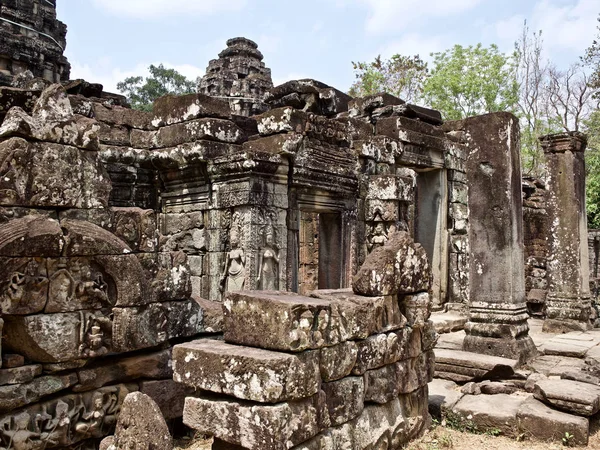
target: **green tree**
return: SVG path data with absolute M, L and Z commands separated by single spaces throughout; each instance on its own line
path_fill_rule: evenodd
M 168 69 L 161 64 L 157 66 L 151 65 L 149 67 L 150 76 L 145 78 L 140 76 L 129 77 L 117 84 L 117 89 L 121 92 L 125 94 L 131 104 L 132 108 L 151 112 L 154 101 L 160 97 L 168 94 L 181 95 L 195 92 L 197 83 L 188 79 L 174 69 Z
M 426 103 L 442 112 L 447 120 L 455 120 L 486 113 L 501 111 L 515 112 L 518 99 L 518 85 L 516 77 L 516 67 L 513 57 L 500 53 L 496 45 L 492 45 L 488 48 L 484 48 L 480 43 L 475 46 L 464 47 L 456 44 L 451 50 L 431 54 L 434 59 L 434 67 L 424 85 L 424 98 Z
M 428 74 L 427 65 L 418 55 L 412 56 L 406 56 L 395 54 L 388 60 L 382 60 L 381 56 L 377 56 L 374 61 L 369 63 L 363 62 L 352 63 L 355 72 L 356 80 L 349 90 L 349 94 L 355 97 L 363 97 L 381 92 L 385 92 L 413 103 L 418 102 L 422 93 L 423 86 Z
M 600 97 L 600 25 L 597 27 L 598 31 L 598 36 L 594 40 L 591 46 L 587 49 L 585 54 L 583 58 L 583 62 L 592 69 L 592 73 L 590 77 L 589 84 L 591 88 L 597 90 L 595 94 L 596 98 Z M 597 21 L 600 23 L 600 14 Z
M 600 110 L 595 110 L 588 119 L 584 121 L 584 130 L 588 137 L 588 148 L 585 154 L 586 166 L 586 198 L 588 225 L 589 229 L 600 229 Z

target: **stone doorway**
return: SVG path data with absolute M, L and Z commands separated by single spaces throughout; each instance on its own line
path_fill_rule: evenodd
M 447 174 L 446 170 L 417 171 L 416 203 L 415 220 L 414 225 L 416 242 L 422 244 L 426 251 L 432 267 L 433 277 L 433 306 L 439 308 L 447 301 L 448 279 L 448 252 L 447 207 L 448 203 Z
M 342 233 L 342 216 L 341 212 L 324 213 L 300 211 L 300 228 L 298 272 L 298 292 L 303 295 L 315 289 L 336 289 L 342 287 L 343 283 L 344 251 L 344 245 Z

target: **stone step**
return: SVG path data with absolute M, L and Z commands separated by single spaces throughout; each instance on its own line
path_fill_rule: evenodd
M 435 348 L 436 364 L 436 376 L 442 378 L 458 382 L 465 382 L 475 380 L 509 378 L 513 375 L 519 361 L 500 357 L 479 354 L 457 350 Z
M 467 317 L 456 313 L 433 313 L 429 319 L 434 323 L 436 331 L 441 334 L 444 334 L 458 331 L 463 330 L 464 326 L 467 321 Z
M 450 411 L 463 396 L 458 385 L 452 381 L 436 378 L 435 378 L 428 384 L 429 406 L 429 411 L 432 416 L 438 419 L 440 419 L 445 412 Z
M 559 335 L 541 344 L 539 350 L 546 355 L 553 355 L 569 357 L 583 358 L 589 350 L 596 346 L 598 344 L 593 340 L 578 340 L 570 338 L 564 338 Z
M 547 379 L 536 381 L 534 389 L 534 394 L 537 399 L 555 408 L 566 411 L 570 413 L 582 416 L 591 416 L 597 413 L 600 409 L 600 386 L 596 386 L 583 382 L 561 379 Z

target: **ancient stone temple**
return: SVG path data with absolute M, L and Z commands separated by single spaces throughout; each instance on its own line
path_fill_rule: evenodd
M 3 0 L 0 6 L 0 85 L 10 85 L 14 76 L 29 70 L 37 77 L 43 78 L 51 82 L 56 82 L 69 79 L 70 66 L 67 60 L 63 55 L 66 45 L 66 25 L 56 19 L 56 0 Z
M 137 400 L 158 415 L 160 449 L 171 445 L 164 421 L 181 423 L 215 438 L 215 448 L 278 449 L 396 449 L 425 430 L 429 422 L 428 385 L 435 370 L 460 380 L 513 371 L 536 354 L 528 327 L 529 312 L 551 320 L 567 317 L 583 328 L 590 312 L 587 283 L 587 232 L 582 225 L 580 137 L 548 138 L 547 150 L 560 177 L 521 183 L 518 119 L 504 112 L 444 124 L 441 114 L 384 93 L 357 99 L 314 79 L 293 80 L 275 87 L 254 41 L 236 37 L 210 66 L 197 94 L 161 97 L 150 112 L 131 110 L 123 99 L 84 81 L 33 82 L 20 87 L 0 86 L 0 353 L 0 447 L 96 449 L 100 439 L 114 432 L 121 409 L 130 414 Z M 431 310 L 462 314 L 458 321 L 467 336 L 459 342 L 462 358 L 440 352 L 437 366 L 433 351 L 437 338 Z M 29 18 L 43 17 L 47 36 L 65 29 L 55 22 L 54 3 L 21 1 L 2 6 L 2 13 L 30 5 Z M 147 437 L 151 426 L 142 419 L 122 417 L 112 444 L 133 440 L 134 428 Z M 28 65 L 27 70 L 55 81 L 68 74 L 66 59 L 61 73 L 46 54 L 44 70 Z M 571 219 L 558 233 L 552 225 L 562 210 L 562 202 L 571 202 Z M 40 33 L 15 39 L 15 55 L 28 55 L 17 47 L 45 38 Z
M 263 102 L 267 91 L 273 87 L 270 69 L 262 62 L 263 56 L 256 43 L 246 38 L 239 37 L 227 40 L 227 48 L 219 54 L 219 59 L 210 60 L 206 74 L 201 80 L 197 91 L 203 94 L 224 98 L 229 101 L 232 112 L 240 115 L 249 116 L 263 112 L 269 107 Z

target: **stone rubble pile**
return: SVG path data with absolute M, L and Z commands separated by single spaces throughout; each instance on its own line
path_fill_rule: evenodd
M 427 407 L 427 383 L 432 379 L 434 363 L 433 347 L 437 337 L 432 323 L 428 320 L 431 303 L 428 293 L 431 282 L 429 265 L 421 247 L 413 243 L 406 233 L 399 233 L 371 254 L 354 281 L 354 290 L 317 290 L 309 297 L 274 291 L 250 291 L 228 294 L 224 303 L 224 341 L 204 339 L 174 346 L 174 380 L 198 390 L 194 396 L 185 399 L 184 423 L 199 432 L 215 436 L 214 448 L 227 448 L 231 445 L 249 449 L 398 449 L 426 429 L 430 423 Z M 392 273 L 384 285 L 370 286 L 368 296 L 356 292 L 388 268 Z M 394 261 L 401 269 L 394 273 Z

